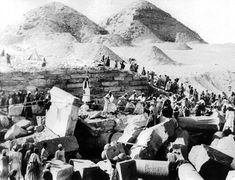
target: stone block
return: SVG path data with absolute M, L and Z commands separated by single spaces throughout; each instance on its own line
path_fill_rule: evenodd
M 67 84 L 67 88 L 82 88 L 83 87 L 83 83 L 77 83 L 73 84 Z
M 114 92 L 118 92 L 121 91 L 121 87 L 105 87 L 104 90 L 106 92 L 110 91 Z
M 58 180 L 67 180 L 72 178 L 73 170 L 73 166 L 71 165 L 58 160 L 54 160 L 50 163 L 51 165 L 51 172 L 53 176 L 53 179 Z
M 168 119 L 168 120 L 152 127 L 146 129 L 141 132 L 136 141 L 136 142 L 135 146 L 134 144 L 130 151 L 130 156 L 135 159 L 154 159 L 159 149 L 164 142 L 167 141 L 168 138 L 174 135 L 176 126 L 176 120 L 174 119 Z
M 117 81 L 109 81 L 105 82 L 102 82 L 102 85 L 105 86 L 111 87 L 114 86 L 118 86 L 119 84 L 119 82 Z
M 138 179 L 136 171 L 136 164 L 135 160 L 129 160 L 125 161 L 117 163 L 117 168 L 119 176 L 119 179 L 122 180 L 136 180 Z
M 29 85 L 39 87 L 43 87 L 47 85 L 47 81 L 44 79 L 36 79 L 29 81 Z
M 189 159 L 201 176 L 205 179 L 225 179 L 226 176 L 230 168 L 234 168 L 234 159 L 231 157 L 215 149 L 205 145 L 196 145 L 198 146 L 193 146 L 189 154 Z
M 219 151 L 229 156 L 230 156 L 235 159 L 235 143 L 234 139 L 235 137 L 234 135 L 230 135 L 226 137 L 224 137 L 218 140 L 217 144 L 212 147 Z
M 58 144 L 62 144 L 63 147 L 65 152 L 71 152 L 76 151 L 80 148 L 79 147 L 77 140 L 74 136 L 64 136 L 66 137 L 61 137 L 49 139 L 46 139 L 35 142 L 37 148 L 42 149 L 44 143 L 46 142 L 48 145 L 48 150 L 49 154 L 53 155 L 57 150 L 58 148 Z
M 114 80 L 117 81 L 124 81 L 125 79 L 125 78 L 121 76 L 114 77 Z
M 129 82 L 130 86 L 138 86 L 147 85 L 147 83 L 143 81 L 134 81 L 136 80 Z
M 28 120 L 24 119 L 16 123 L 17 126 L 23 128 L 23 129 L 27 129 L 28 127 L 32 125 L 32 122 Z
M 235 170 L 230 170 L 227 175 L 226 180 L 235 180 Z

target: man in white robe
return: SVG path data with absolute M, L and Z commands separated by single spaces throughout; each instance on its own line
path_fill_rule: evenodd
M 90 102 L 90 93 L 89 80 L 87 77 L 83 82 L 83 96 L 82 100 L 84 103 L 84 104 L 88 102 Z

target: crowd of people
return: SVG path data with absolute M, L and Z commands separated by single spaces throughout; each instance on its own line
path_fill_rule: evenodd
M 53 179 L 52 174 L 50 171 L 51 166 L 50 164 L 51 156 L 48 151 L 47 143 L 44 143 L 42 148 L 40 152 L 38 148 L 36 148 L 34 144 L 30 144 L 28 148 L 27 149 L 27 144 L 23 144 L 20 149 L 16 143 L 12 148 L 12 150 L 7 153 L 6 149 L 2 151 L 0 159 L 0 179 L 3 180 L 8 180 L 8 178 L 11 180 L 23 180 L 21 179 L 30 180 L 51 180 Z M 62 144 L 58 144 L 58 149 L 55 153 L 54 160 L 65 162 L 65 153 Z
M 8 94 L 3 91 L 1 92 L 0 99 L 0 105 L 1 109 L 6 109 L 4 110 L 8 111 L 10 106 L 19 104 L 23 104 L 24 106 L 22 114 L 23 117 L 24 115 L 26 119 L 31 119 L 33 116 L 33 111 L 32 109 L 34 105 L 37 105 L 38 109 L 36 113 L 38 114 L 36 115 L 45 115 L 46 110 L 48 110 L 51 104 L 50 99 L 50 94 L 48 90 L 48 92 L 40 91 L 36 88 L 33 94 L 31 91 L 21 90 L 17 92 L 14 92 L 10 94 Z
M 165 90 L 165 94 L 153 94 L 150 96 L 144 95 L 146 94 L 140 92 L 134 91 L 130 93 L 124 93 L 123 96 L 119 97 L 115 105 L 115 99 L 113 94 L 110 90 L 104 98 L 104 103 L 103 114 L 112 113 L 117 113 L 117 112 L 133 114 L 140 114 L 147 113 L 149 116 L 149 122 L 155 124 L 159 122 L 159 117 L 163 116 L 169 118 L 173 118 L 178 119 L 178 117 L 201 116 L 209 116 L 216 112 L 221 114 L 225 119 L 225 121 L 220 123 L 225 124 L 223 129 L 230 129 L 233 133 L 234 129 L 235 107 L 234 109 L 235 101 L 235 93 L 233 92 L 229 96 L 224 93 L 216 95 L 216 94 L 207 90 L 200 93 L 198 93 L 197 89 L 190 85 L 189 84 L 186 88 L 182 82 L 179 86 L 179 78 L 175 79 L 173 83 L 168 83 L 172 80 L 166 76 L 165 81 L 161 81 L 162 85 L 160 86 Z

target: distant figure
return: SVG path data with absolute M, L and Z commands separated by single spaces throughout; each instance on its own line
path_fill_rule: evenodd
M 120 67 L 121 70 L 125 69 L 125 63 L 124 65 L 125 61 L 121 61 L 120 63 L 121 69 Z
M 83 96 L 82 100 L 84 103 L 84 104 L 88 102 L 90 102 L 90 91 L 89 82 L 89 78 L 85 78 L 85 80 L 83 82 Z
M 46 60 L 44 56 L 43 60 L 42 67 L 46 67 Z
M 11 65 L 11 57 L 7 52 L 6 56 L 7 64 Z
M 145 67 L 143 67 L 141 75 L 146 76 L 146 72 Z
M 32 92 L 28 91 L 26 97 L 25 95 L 24 106 L 24 110 L 23 110 L 25 118 L 27 119 L 32 117 L 32 108 L 31 104 L 32 106 L 31 102 L 32 100 L 31 93 Z
M 118 67 L 118 61 L 116 59 L 115 63 L 115 67 L 113 68 L 117 69 Z
M 50 170 L 51 166 L 50 164 L 46 164 L 46 166 L 43 172 L 42 178 L 44 179 L 42 180 L 53 180 L 53 178 L 52 174 Z
M 3 49 L 1 53 L 2 58 L 4 55 L 5 57 L 5 50 Z
M 63 162 L 67 161 L 65 159 L 65 152 L 64 152 L 62 144 L 59 144 L 58 147 L 58 149 L 55 153 L 55 158 L 53 159 L 58 160 L 59 160 Z
M 0 179 L 3 180 L 8 180 L 8 170 L 9 158 L 6 154 L 6 150 L 2 150 L 2 154 L 0 158 Z
M 109 55 L 106 59 L 105 57 L 105 66 L 110 67 L 110 60 Z

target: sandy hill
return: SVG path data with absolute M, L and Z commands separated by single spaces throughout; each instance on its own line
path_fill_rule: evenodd
M 42 33 L 44 34 L 57 33 L 68 33 L 72 36 L 79 42 L 86 42 L 95 35 L 109 34 L 106 30 L 99 26 L 82 14 L 71 8 L 61 3 L 53 2 L 54 3 L 47 4 L 41 7 L 32 10 L 25 14 L 22 21 L 17 26 L 8 28 L 4 34 L 5 41 L 15 42 L 35 36 Z
M 163 42 L 167 41 L 172 42 L 192 42 L 203 43 L 205 42 L 198 34 L 187 27 L 178 21 L 169 14 L 165 12 L 149 2 L 141 0 L 131 4 L 118 13 L 108 18 L 100 24 L 111 33 L 119 34 L 125 39 L 130 40 L 134 42 L 140 42 L 144 41 L 153 42 Z

